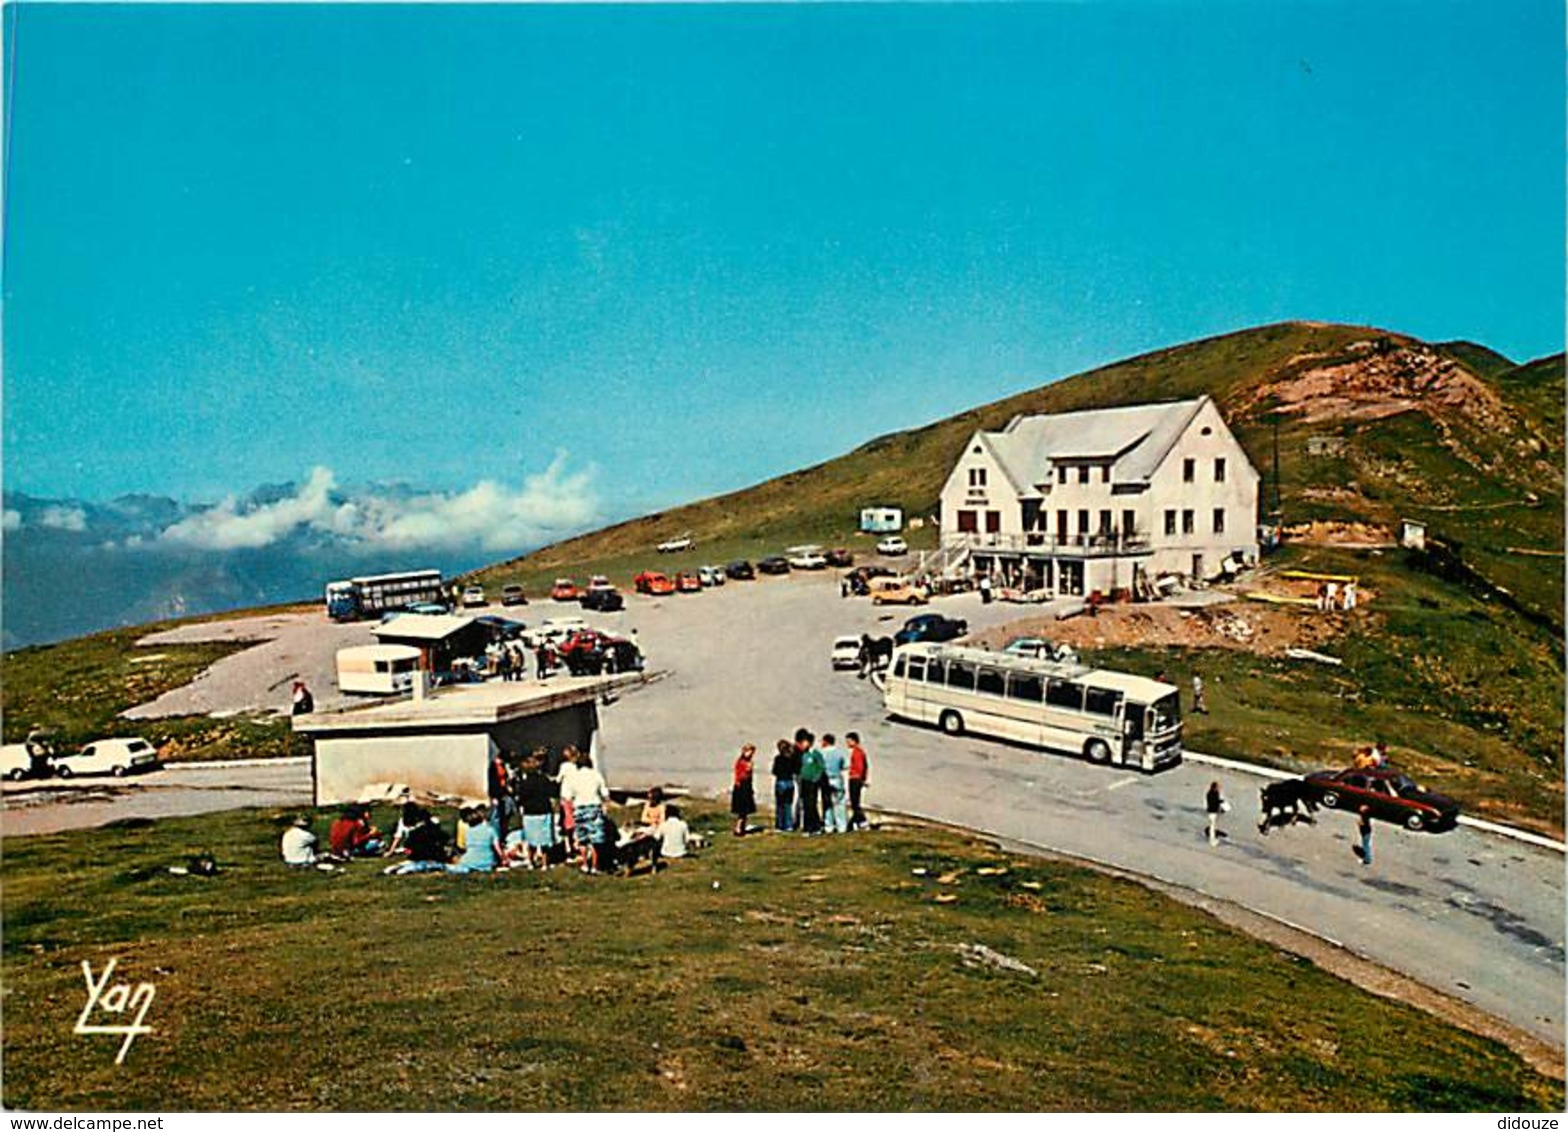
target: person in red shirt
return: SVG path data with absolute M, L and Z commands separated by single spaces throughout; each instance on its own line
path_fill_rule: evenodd
M 749 817 L 756 809 L 753 781 L 755 746 L 747 743 L 742 748 L 733 768 L 731 810 L 735 817 L 734 836 L 745 836 Z
M 868 756 L 861 743 L 858 733 L 849 731 L 846 736 L 849 746 L 848 786 L 851 811 L 849 825 L 850 829 L 865 829 L 870 826 L 861 807 L 862 793 L 867 784 L 869 771 Z
M 379 831 L 370 824 L 367 813 L 362 807 L 355 806 L 345 809 L 329 830 L 329 843 L 332 854 L 341 858 L 375 856 L 380 854 L 382 847 Z

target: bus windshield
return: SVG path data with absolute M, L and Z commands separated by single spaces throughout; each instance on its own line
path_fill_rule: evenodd
M 1178 725 L 1181 718 L 1178 692 L 1173 692 L 1156 700 L 1150 709 L 1150 731 L 1156 734 L 1164 732 Z

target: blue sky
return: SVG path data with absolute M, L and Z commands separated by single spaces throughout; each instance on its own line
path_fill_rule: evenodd
M 210 499 L 329 468 L 336 484 L 396 481 L 463 499 L 486 483 L 512 514 L 537 504 L 576 521 L 677 504 L 834 456 L 867 439 L 1141 351 L 1288 317 L 1369 323 L 1433 339 L 1472 338 L 1521 361 L 1563 349 L 1563 17 L 1560 4 L 1313 2 L 838 6 L 7 6 L 10 122 L 5 277 L 4 484 L 37 495 L 105 498 L 132 490 Z

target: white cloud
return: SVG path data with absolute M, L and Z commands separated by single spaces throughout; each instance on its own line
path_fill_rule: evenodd
M 21 513 L 10 509 L 4 509 L 3 514 L 3 530 L 7 532 L 19 530 L 23 524 Z
M 52 529 L 75 532 L 80 532 L 86 530 L 87 518 L 85 511 L 78 507 L 52 506 L 40 511 L 38 518 L 39 525 Z
M 582 529 L 595 521 L 598 511 L 590 470 L 567 472 L 564 451 L 542 472 L 527 477 L 517 490 L 487 479 L 462 492 L 396 496 L 368 491 L 347 499 L 336 492 L 332 470 L 318 467 L 294 496 L 245 509 L 234 498 L 175 523 L 163 532 L 160 541 L 203 549 L 226 550 L 263 547 L 303 530 L 377 548 L 400 549 L 480 546 L 487 550 L 503 551 L 527 548 Z

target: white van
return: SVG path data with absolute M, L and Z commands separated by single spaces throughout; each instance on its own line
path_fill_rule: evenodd
M 337 679 L 339 690 L 346 694 L 388 695 L 412 691 L 413 683 L 420 666 L 421 650 L 407 645 L 378 644 L 345 648 L 337 652 Z

